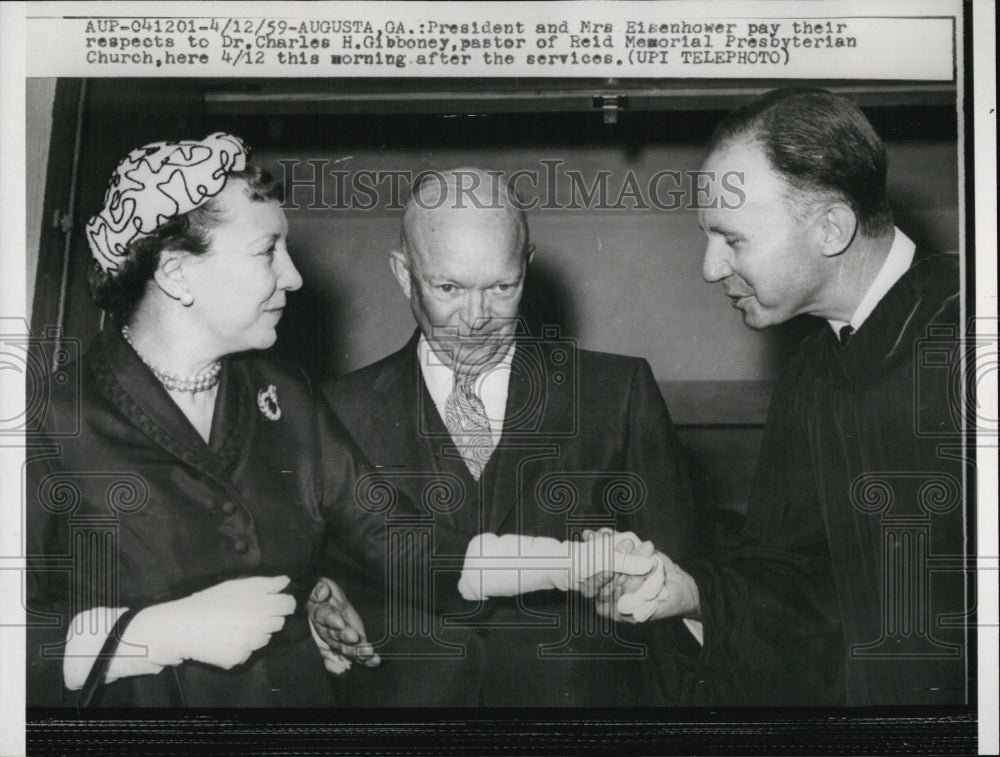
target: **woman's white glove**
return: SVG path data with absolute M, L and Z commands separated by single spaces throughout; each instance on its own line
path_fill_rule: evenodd
M 603 530 L 587 541 L 562 541 L 547 537 L 535 537 L 512 534 L 500 536 L 490 533 L 477 534 L 469 543 L 458 588 L 464 599 L 474 601 L 496 596 L 513 596 L 534 591 L 554 589 L 565 591 L 572 589 L 580 590 L 587 580 L 602 573 L 644 576 L 656 567 L 656 561 L 650 558 L 624 553 L 615 549 L 616 542 L 624 538 L 640 543 L 634 534 L 609 531 Z
M 267 645 L 272 635 L 283 628 L 286 617 L 296 609 L 294 596 L 281 592 L 291 582 L 287 576 L 255 577 L 229 580 L 181 599 L 152 606 L 139 612 L 125 630 L 118 654 L 127 654 L 128 645 L 146 646 L 149 661 L 161 666 L 176 665 L 186 660 L 193 660 L 228 669 L 245 662 L 254 651 Z
M 253 651 L 267 645 L 272 634 L 283 628 L 286 616 L 295 610 L 295 597 L 280 592 L 291 582 L 287 576 L 236 579 L 221 583 L 182 599 L 154 605 L 139 612 L 127 626 L 106 673 L 105 682 L 141 675 L 155 675 L 165 667 L 179 664 L 185 660 L 196 660 L 227 669 L 246 661 Z M 64 656 L 63 674 L 66 687 L 72 691 L 82 688 L 111 628 L 126 608 L 94 607 L 75 616 L 68 632 Z

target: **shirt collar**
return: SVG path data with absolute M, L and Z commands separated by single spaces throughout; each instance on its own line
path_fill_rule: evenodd
M 858 330 L 888 292 L 910 267 L 915 253 L 915 243 L 902 232 L 896 227 L 892 245 L 880 270 L 857 307 L 849 322 L 828 319 L 828 323 L 838 335 L 844 326 L 850 325 L 854 330 Z
M 483 377 L 475 382 L 475 389 L 483 404 L 490 422 L 494 443 L 498 443 L 499 439 L 502 434 L 514 348 L 513 343 L 503 359 L 484 373 Z M 417 346 L 418 362 L 425 384 L 441 418 L 445 419 L 445 405 L 454 387 L 454 372 L 450 367 L 443 363 L 428 342 L 422 333 Z

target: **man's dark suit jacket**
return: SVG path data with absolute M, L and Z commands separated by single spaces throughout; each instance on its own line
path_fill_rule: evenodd
M 461 462 L 421 376 L 416 334 L 404 348 L 378 362 L 323 386 L 325 395 L 378 472 L 425 508 L 426 521 L 392 521 L 391 506 L 373 490 L 370 494 L 372 516 L 389 518 L 390 539 L 403 549 L 409 540 L 424 538 L 430 523 L 447 524 L 472 536 L 484 531 L 570 539 L 583 529 L 607 526 L 633 531 L 675 559 L 693 553 L 696 527 L 689 483 L 667 409 L 646 360 L 580 350 L 565 339 L 519 339 L 513 358 L 503 435 L 478 483 Z M 344 581 L 384 659 L 380 669 L 353 671 L 342 683 L 347 698 L 366 706 L 638 706 L 675 703 L 653 673 L 656 657 L 694 643 L 678 621 L 657 624 L 654 635 L 645 627 L 617 624 L 597 616 L 592 604 L 576 592 L 546 591 L 478 603 L 461 601 L 456 588 L 463 555 L 442 555 L 433 576 L 395 575 L 395 585 L 376 587 L 358 571 L 353 581 L 342 555 L 331 555 L 339 563 L 330 574 Z

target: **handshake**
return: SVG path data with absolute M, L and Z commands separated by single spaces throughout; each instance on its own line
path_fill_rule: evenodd
M 581 541 L 560 541 L 554 538 L 484 533 L 475 536 L 468 544 L 458 589 L 465 600 L 481 601 L 500 596 L 512 596 L 540 590 L 574 590 L 593 600 L 600 615 L 631 624 L 676 616 L 697 619 L 699 608 L 698 589 L 693 579 L 650 542 L 644 542 L 631 532 L 621 533 L 605 528 L 595 531 L 584 531 Z M 363 622 L 337 584 L 325 577 L 314 588 L 307 605 L 312 632 L 328 672 L 341 674 L 351 667 L 352 660 L 373 668 L 381 661 L 366 637 Z
M 458 588 L 464 599 L 475 601 L 500 596 L 511 596 L 545 589 L 576 590 L 594 600 L 599 613 L 622 622 L 636 623 L 680 615 L 694 618 L 698 611 L 698 597 L 695 582 L 650 542 L 643 542 L 632 532 L 621 533 L 606 528 L 596 531 L 584 531 L 582 541 L 559 541 L 552 538 L 482 533 L 469 542 Z

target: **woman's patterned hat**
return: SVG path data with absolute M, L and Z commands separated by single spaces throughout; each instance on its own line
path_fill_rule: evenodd
M 109 183 L 102 210 L 89 220 L 86 227 L 86 237 L 95 260 L 104 272 L 115 275 L 128 252 L 128 245 L 135 240 L 150 236 L 157 228 L 173 218 L 199 207 L 223 190 L 229 173 L 245 170 L 250 150 L 238 137 L 218 131 L 202 140 L 156 142 L 134 150 L 118 165 Z

